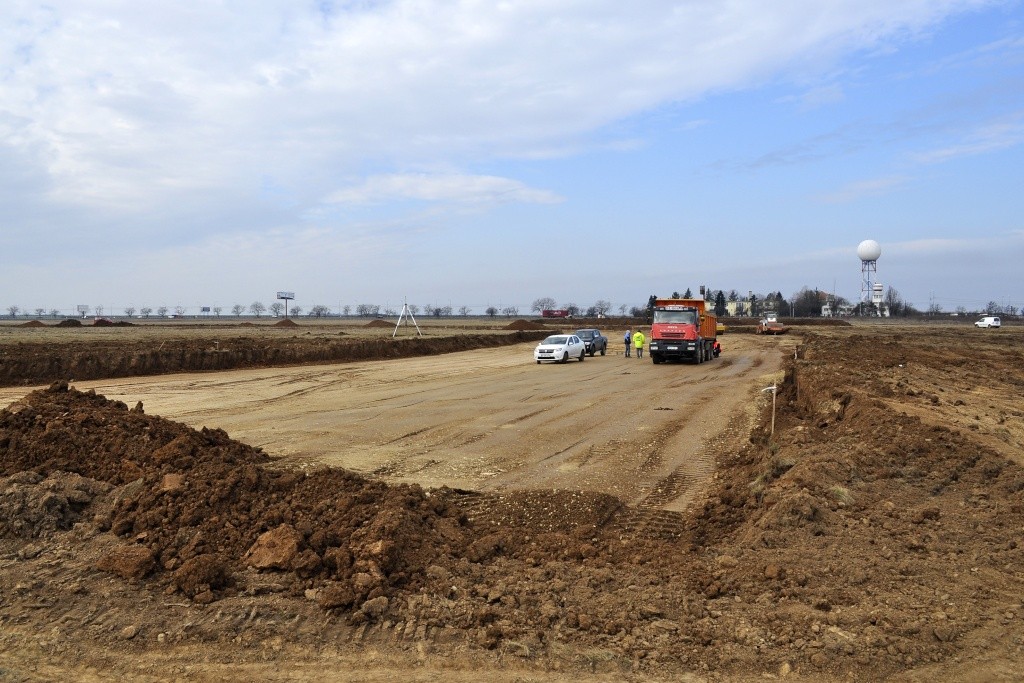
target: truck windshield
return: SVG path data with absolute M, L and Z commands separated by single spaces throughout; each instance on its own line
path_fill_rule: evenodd
M 696 324 L 696 310 L 669 310 L 655 309 L 653 323 Z

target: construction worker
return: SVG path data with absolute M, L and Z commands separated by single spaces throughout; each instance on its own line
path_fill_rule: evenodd
M 625 348 L 625 356 L 630 358 L 631 354 L 632 336 L 630 329 L 627 329 L 624 336 Z
M 635 348 L 637 357 L 642 359 L 645 340 L 645 336 L 642 331 L 638 330 L 633 334 L 633 344 Z

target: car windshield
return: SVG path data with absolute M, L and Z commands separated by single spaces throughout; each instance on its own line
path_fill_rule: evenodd
M 545 339 L 542 343 L 548 345 L 563 345 L 567 343 L 567 336 L 550 336 Z
M 592 331 L 587 331 L 579 331 L 576 333 L 581 339 L 586 340 L 591 340 L 595 337 L 595 333 Z
M 696 318 L 696 311 L 692 310 L 663 310 L 655 309 L 654 314 L 654 323 L 661 323 L 695 324 Z

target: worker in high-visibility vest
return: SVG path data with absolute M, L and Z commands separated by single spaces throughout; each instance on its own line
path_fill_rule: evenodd
M 638 330 L 633 334 L 633 344 L 636 351 L 636 355 L 638 358 L 642 358 L 645 341 L 646 341 L 645 336 L 642 331 Z

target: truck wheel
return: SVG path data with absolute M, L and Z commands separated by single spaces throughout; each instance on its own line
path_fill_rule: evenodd
M 601 349 L 600 354 L 601 356 L 605 356 L 606 352 L 606 346 L 603 346 Z
M 593 351 L 591 351 L 587 354 L 590 355 L 592 357 L 593 357 L 595 352 Z
M 662 361 L 662 357 L 658 354 L 651 354 L 652 363 L 655 364 L 660 364 Z
M 539 360 L 536 361 L 537 364 L 541 364 L 541 361 Z

